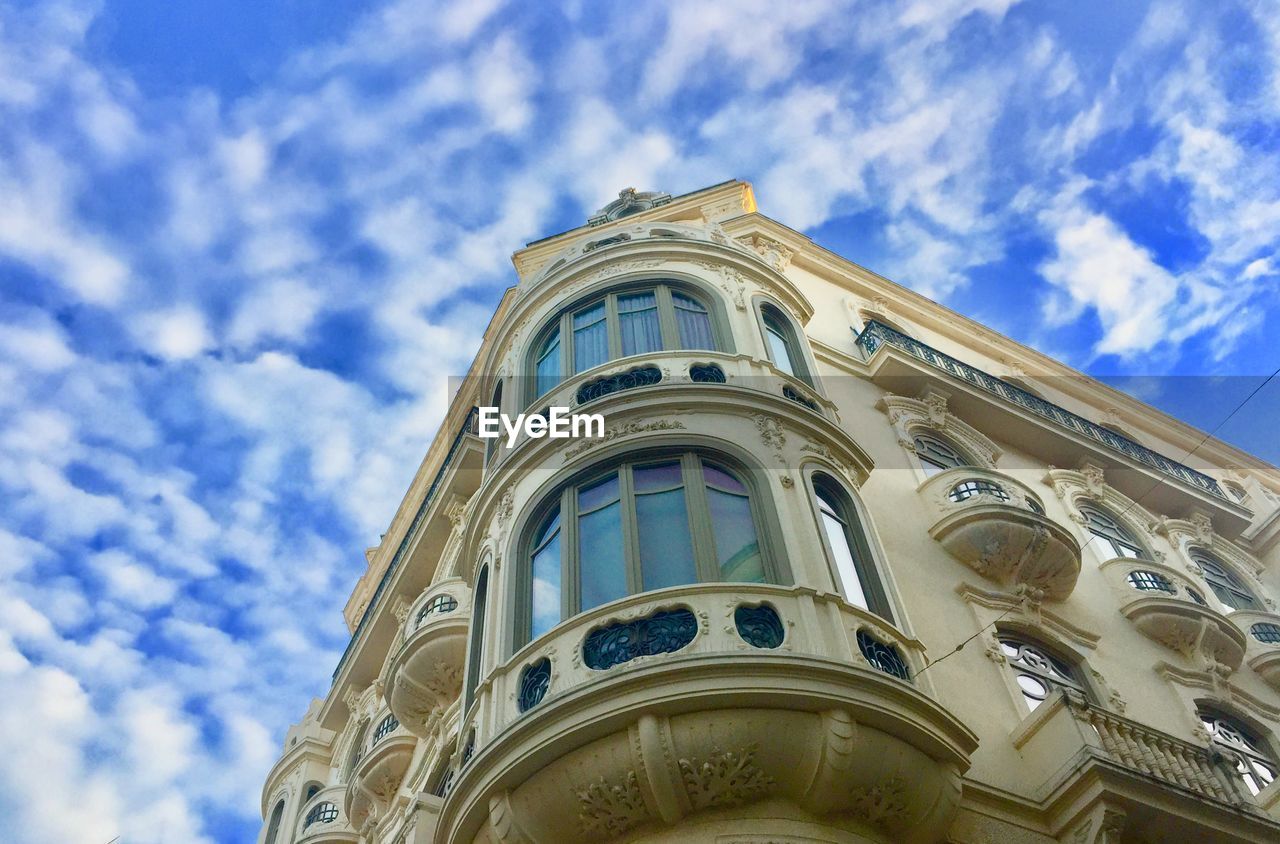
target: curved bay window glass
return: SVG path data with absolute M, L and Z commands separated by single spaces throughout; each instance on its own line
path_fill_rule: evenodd
M 649 287 L 628 288 L 593 297 L 562 312 L 540 336 L 532 356 L 535 398 L 548 392 L 569 375 L 582 372 L 621 357 L 678 349 L 715 350 L 720 349 L 708 306 L 694 294 L 676 285 L 660 283 Z
M 799 340 L 791 322 L 776 306 L 763 302 L 760 306 L 760 314 L 769 358 L 776 368 L 794 377 L 809 381 L 802 349 Z
M 491 406 L 501 413 L 502 409 L 502 396 L 503 386 L 500 380 L 494 390 L 491 402 Z M 502 437 L 493 437 L 486 441 L 486 450 L 485 455 L 487 461 L 491 461 L 497 446 Z
M 304 830 L 316 823 L 330 823 L 336 820 L 338 816 L 338 807 L 332 802 L 325 801 L 317 804 L 306 814 L 304 821 Z
M 1243 582 L 1222 563 L 1200 552 L 1191 554 L 1191 558 L 1202 569 L 1204 578 L 1218 599 L 1225 605 L 1233 610 L 1258 609 L 1258 602 Z
M 1273 782 L 1277 774 L 1277 765 L 1268 752 L 1261 738 L 1237 720 L 1214 712 L 1202 710 L 1199 715 L 1215 746 L 1225 752 L 1233 762 L 1233 766 L 1252 794 L 1256 795 Z
M 1137 559 L 1146 559 L 1147 555 L 1132 534 L 1112 515 L 1100 509 L 1087 505 L 1078 505 L 1078 510 L 1085 520 L 1085 527 L 1094 536 L 1090 541 L 1097 545 L 1103 557 L 1109 559 L 1123 557 Z
M 264 840 L 264 844 L 277 844 L 277 840 L 285 804 L 283 800 L 277 803 L 270 817 L 266 834 Z
M 484 651 L 484 630 L 487 608 L 487 593 L 489 570 L 485 565 L 477 578 L 473 601 L 464 702 L 464 712 L 468 711 L 474 698 L 475 689 L 479 683 Z
M 1085 688 L 1078 678 L 1076 670 L 1067 662 L 1055 656 L 1041 645 L 1015 635 L 1001 634 L 998 639 L 1003 654 L 1029 710 L 1034 710 L 1057 689 L 1069 689 L 1085 694 Z
M 778 579 L 774 567 L 761 547 L 755 501 L 739 472 L 709 456 L 691 452 L 629 461 L 562 488 L 546 506 L 529 535 L 526 547 L 528 599 L 520 629 L 529 639 L 538 638 L 568 616 L 631 594 L 695 582 L 766 582 Z
M 926 476 L 932 476 L 952 468 L 972 465 L 959 450 L 943 439 L 927 434 L 918 434 L 913 439 L 913 446 Z
M 873 563 L 872 558 L 853 503 L 841 485 L 829 476 L 817 473 L 813 479 L 813 489 L 823 531 L 824 546 L 845 597 L 850 603 L 878 614 L 892 622 L 892 617 L 886 597 Z

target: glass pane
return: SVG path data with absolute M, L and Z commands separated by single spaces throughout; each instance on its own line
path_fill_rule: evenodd
M 680 346 L 684 349 L 715 349 L 715 345 L 708 313 L 696 300 L 678 293 L 672 295 L 679 335 Z
M 728 493 L 708 486 L 707 491 L 721 579 L 726 581 L 749 582 L 765 582 L 765 577 L 756 533 L 750 510 L 749 500 L 746 496 Z
M 620 503 L 616 502 L 578 518 L 581 612 L 624 596 L 628 592 L 622 536 Z
M 927 477 L 931 477 L 947 469 L 947 467 L 922 456 L 920 460 L 922 468 Z
M 747 495 L 747 490 L 744 484 L 731 474 L 712 465 L 703 464 L 704 478 L 707 484 L 728 492 L 732 492 L 742 495 Z
M 634 468 L 633 473 L 634 485 L 637 493 L 643 493 L 669 489 L 682 486 L 683 482 L 680 463 L 676 462 Z
M 574 339 L 573 345 L 575 372 L 580 372 L 608 361 L 608 345 L 607 324 L 605 320 L 605 304 L 601 302 L 573 315 Z
M 560 382 L 560 351 L 559 334 L 557 330 L 547 341 L 537 362 L 536 371 L 536 388 L 539 396 L 553 388 Z
M 771 359 L 778 369 L 793 376 L 794 372 L 789 346 L 786 337 L 771 325 L 766 328 L 766 333 L 769 345 Z
M 656 295 L 652 292 L 618 296 L 619 325 L 621 336 L 622 355 L 640 354 L 662 349 L 662 342 L 658 316 Z
M 692 543 L 683 488 L 665 492 L 636 495 L 636 506 L 643 588 L 647 590 L 697 582 Z
M 578 495 L 578 506 L 580 514 L 593 510 L 619 499 L 619 485 L 617 473 L 613 473 L 606 478 L 591 485 L 580 489 Z
M 534 554 L 532 564 L 533 577 L 531 638 L 536 638 L 554 627 L 561 619 L 561 556 L 558 515 L 555 521 L 556 527 L 554 534 L 549 535 L 545 544 Z
M 824 507 L 822 511 L 822 522 L 834 557 L 834 561 L 846 599 L 853 605 L 866 609 L 870 609 L 858 573 L 852 549 L 849 543 L 845 524 Z

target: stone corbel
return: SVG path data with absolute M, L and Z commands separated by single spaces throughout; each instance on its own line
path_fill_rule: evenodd
M 1124 811 L 1103 802 L 1089 810 L 1087 814 L 1073 825 L 1067 834 L 1058 839 L 1066 844 L 1121 844 L 1122 836 L 1127 823 L 1127 816 Z

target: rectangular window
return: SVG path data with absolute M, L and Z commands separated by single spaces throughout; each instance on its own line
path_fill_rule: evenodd
M 771 326 L 767 326 L 766 332 L 770 348 L 771 359 L 778 369 L 790 375 L 795 375 L 788 342 L 781 333 Z
M 617 303 L 622 354 L 626 356 L 660 350 L 662 346 L 662 341 L 658 313 L 657 297 L 653 291 L 618 296 Z
M 633 471 L 637 528 L 639 536 L 642 589 L 649 590 L 696 582 L 697 577 L 680 463 L 674 462 L 654 466 L 638 467 Z
M 580 612 L 594 607 L 626 596 L 628 591 L 621 518 L 621 506 L 618 475 L 614 473 L 604 480 L 578 491 L 578 521 Z
M 605 303 L 601 302 L 573 315 L 573 345 L 575 374 L 605 363 L 609 359 L 608 338 Z
M 537 394 L 540 396 L 552 389 L 560 382 L 561 371 L 560 350 L 560 337 L 558 331 L 544 343 L 543 351 L 536 364 L 536 384 Z
M 672 293 L 672 297 L 678 329 L 680 346 L 684 349 L 699 349 L 706 350 L 715 348 L 709 316 L 705 308 L 695 300 L 678 293 Z

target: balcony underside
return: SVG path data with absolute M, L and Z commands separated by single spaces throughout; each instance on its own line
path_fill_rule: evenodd
M 463 772 L 443 810 L 441 840 L 454 843 L 523 840 L 573 843 L 611 840 L 623 835 L 678 840 L 706 813 L 718 819 L 717 832 L 754 831 L 750 806 L 769 805 L 769 814 L 846 830 L 864 841 L 937 841 L 948 827 L 960 802 L 960 779 L 976 746 L 975 736 L 946 711 L 909 684 L 876 671 L 824 659 L 771 654 L 674 657 L 605 676 L 548 699 L 489 742 Z
M 878 348 L 869 362 L 871 381 L 897 395 L 916 396 L 929 387 L 944 389 L 950 394 L 949 407 L 961 419 L 983 431 L 998 432 L 1002 442 L 1055 466 L 1076 466 L 1086 457 L 1107 469 L 1107 482 L 1117 490 L 1158 512 L 1184 513 L 1195 507 L 1211 512 L 1215 531 L 1226 538 L 1234 538 L 1250 525 L 1250 514 L 1246 509 L 1217 495 L 1173 477 L 1110 448 L 1097 441 L 1035 415 L 1026 409 L 992 395 L 959 377 L 954 377 L 887 343 Z
M 1051 829 L 1067 842 L 1088 824 L 1093 834 L 1077 840 L 1092 842 L 1213 842 L 1217 844 L 1257 844 L 1280 841 L 1280 824 L 1254 807 L 1227 804 L 1163 783 L 1085 749 L 1078 754 L 1051 786 L 1045 800 Z M 1112 823 L 1117 833 L 1113 838 L 1101 837 L 1099 827 L 1104 816 Z
M 981 503 L 956 507 L 933 526 L 929 533 L 954 557 L 981 574 L 1006 586 L 1024 586 L 1040 590 L 1051 600 L 1064 600 L 1075 587 L 1081 566 L 1079 545 L 1071 534 L 1050 519 L 1022 508 L 1000 503 Z

